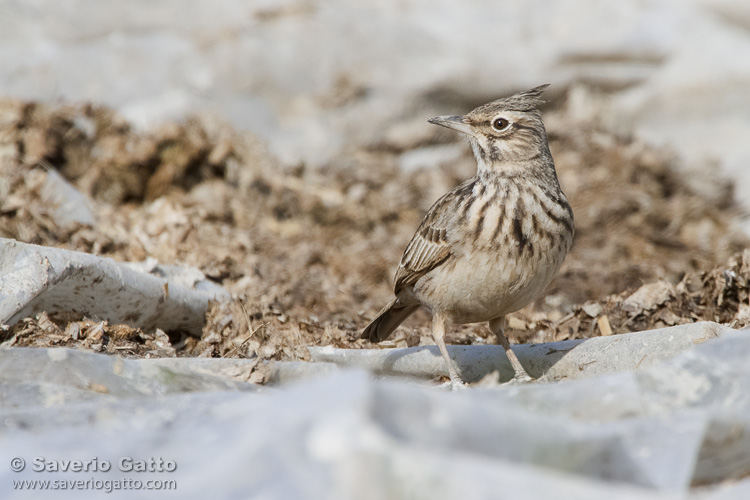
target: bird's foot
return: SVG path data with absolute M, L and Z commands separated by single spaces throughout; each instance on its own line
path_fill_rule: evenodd
M 451 379 L 451 380 L 444 382 L 438 386 L 441 389 L 456 391 L 467 389 L 468 385 L 460 379 Z
M 520 385 L 535 382 L 535 379 L 530 376 L 524 372 L 520 372 L 515 374 L 515 376 L 510 380 L 506 382 L 501 384 L 505 386 Z
M 451 380 L 450 384 L 452 391 L 458 391 L 466 389 L 469 386 L 461 380 L 459 379 L 457 380 Z

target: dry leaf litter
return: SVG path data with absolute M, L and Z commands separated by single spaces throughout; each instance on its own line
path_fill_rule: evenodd
M 428 123 L 407 124 L 377 143 L 347 151 L 323 169 L 281 167 L 260 140 L 209 117 L 196 117 L 149 132 L 137 131 L 110 109 L 94 105 L 56 105 L 0 100 L 0 237 L 93 253 L 120 261 L 140 261 L 152 257 L 165 264 L 192 265 L 233 293 L 233 302 L 211 305 L 201 339 L 178 332 L 151 332 L 73 314 L 39 315 L 0 329 L 4 345 L 77 347 L 136 357 L 169 356 L 240 357 L 261 360 L 308 360 L 307 345 L 329 345 L 345 348 L 373 347 L 357 334 L 391 295 L 391 278 L 403 250 L 426 210 L 438 196 L 472 175 L 476 166 L 466 143 Z M 573 250 L 545 296 L 509 318 L 509 336 L 516 342 L 539 342 L 622 333 L 703 320 L 717 321 L 738 328 L 750 325 L 750 252 L 738 224 L 743 216 L 733 201 L 732 184 L 721 180 L 711 168 L 685 176 L 674 154 L 627 137 L 613 135 L 592 124 L 574 123 L 564 105 L 546 111 L 551 147 L 562 185 L 575 211 L 577 232 Z M 42 185 L 52 169 L 92 198 L 97 224 L 60 226 L 54 222 Z M 423 310 L 408 320 L 384 346 L 431 344 L 428 316 Z M 494 342 L 484 325 L 455 326 L 448 337 L 449 343 L 478 344 Z

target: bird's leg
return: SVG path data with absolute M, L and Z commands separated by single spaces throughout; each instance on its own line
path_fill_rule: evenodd
M 452 387 L 455 390 L 464 387 L 464 383 L 457 372 L 447 350 L 444 339 L 445 333 L 445 328 L 446 318 L 439 312 L 433 312 L 432 331 L 432 335 L 447 365 Z
M 507 338 L 504 334 L 505 322 L 505 316 L 493 319 L 488 323 L 491 330 L 496 336 L 499 343 L 503 347 L 515 373 L 514 377 L 512 380 L 513 383 L 520 383 L 529 382 L 534 379 L 528 374 L 512 350 L 509 342 Z

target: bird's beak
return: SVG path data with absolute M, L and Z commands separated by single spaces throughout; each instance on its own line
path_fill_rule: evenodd
M 469 135 L 473 135 L 473 128 L 465 120 L 465 116 L 438 116 L 428 120 L 428 122 L 434 124 L 449 128 Z

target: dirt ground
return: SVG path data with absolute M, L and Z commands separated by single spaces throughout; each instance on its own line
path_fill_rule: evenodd
M 466 144 L 461 158 L 423 168 L 401 168 L 406 154 L 424 152 L 427 156 L 458 140 L 454 134 L 425 123 L 415 132 L 353 149 L 322 169 L 282 168 L 259 139 L 210 118 L 194 118 L 147 133 L 135 130 L 109 109 L 93 105 L 53 105 L 8 100 L 0 101 L 0 237 L 94 253 L 123 261 L 139 261 L 151 256 L 163 263 L 195 266 L 234 295 L 235 301 L 211 306 L 202 338 L 192 338 L 180 332 L 149 332 L 70 314 L 40 315 L 0 329 L 5 345 L 82 347 L 130 356 L 206 356 L 285 360 L 308 359 L 306 345 L 331 345 L 349 348 L 374 347 L 357 334 L 391 296 L 392 276 L 404 248 L 428 207 L 443 193 L 474 174 L 475 163 Z M 736 228 L 743 215 L 734 202 L 731 184 L 720 179 L 713 168 L 687 173 L 674 153 L 570 119 L 564 103 L 544 111 L 552 150 L 562 185 L 574 209 L 577 232 L 573 249 L 545 296 L 509 318 L 509 337 L 515 342 L 539 342 L 621 333 L 705 320 L 741 327 L 750 325 L 750 253 L 747 238 Z M 96 226 L 61 227 L 55 223 L 40 188 L 49 169 L 57 170 L 72 184 L 93 198 Z M 429 315 L 422 311 L 408 320 L 384 347 L 430 344 Z M 478 344 L 494 342 L 485 325 L 455 326 L 448 336 L 449 343 Z

